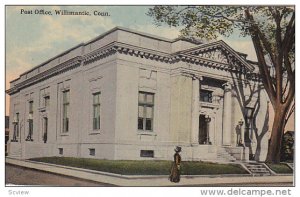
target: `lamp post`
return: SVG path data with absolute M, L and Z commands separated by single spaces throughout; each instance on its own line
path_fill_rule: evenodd
M 32 134 L 33 130 L 32 132 L 33 128 L 33 117 L 32 113 L 29 113 L 28 118 L 29 126 L 29 130 L 28 135 L 26 139 L 26 141 L 33 141 L 32 136 Z
M 250 135 L 253 135 L 251 134 L 252 124 L 252 120 L 253 116 L 254 108 L 250 107 L 246 107 L 245 109 L 246 123 L 246 134 L 247 138 L 246 136 L 245 141 L 250 142 L 251 142 L 252 138 Z
M 206 144 L 211 144 L 210 139 L 210 127 L 211 117 L 210 119 L 209 115 L 205 115 L 206 128 L 207 134 L 206 140 Z
M 244 131 L 243 126 L 244 122 L 242 119 L 237 123 L 239 124 L 240 134 L 240 138 L 238 142 L 239 147 L 240 146 L 243 146 L 244 144 Z
M 18 142 L 17 137 L 18 122 L 17 117 L 14 117 L 13 122 L 12 122 L 14 126 L 13 140 L 12 138 L 11 142 Z

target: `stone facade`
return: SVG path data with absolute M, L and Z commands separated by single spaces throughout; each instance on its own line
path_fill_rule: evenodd
M 118 27 L 88 42 L 77 46 L 20 75 L 18 79 L 11 81 L 11 87 L 7 92 L 10 96 L 10 116 L 13 120 L 10 124 L 9 156 L 23 158 L 50 156 L 67 156 L 119 160 L 123 159 L 142 160 L 147 159 L 168 160 L 172 159 L 175 145 L 182 146 L 182 160 L 247 160 L 255 157 L 256 160 L 263 160 L 266 156 L 268 136 L 268 99 L 259 79 L 257 65 L 246 59 L 246 55 L 235 51 L 223 41 L 204 43 L 182 39 L 171 40 L 123 28 Z

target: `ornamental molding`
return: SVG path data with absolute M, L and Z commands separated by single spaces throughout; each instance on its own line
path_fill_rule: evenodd
M 175 59 L 170 55 L 170 54 L 145 48 L 135 46 L 117 42 L 112 43 L 104 47 L 103 47 L 89 53 L 84 56 L 84 65 L 86 65 L 94 62 L 116 53 L 128 55 L 158 61 L 169 63 L 173 63 Z
M 77 56 L 62 63 L 58 65 L 43 72 L 41 72 L 37 74 L 32 77 L 16 83 L 13 87 L 6 91 L 9 95 L 13 94 L 19 91 L 24 88 L 34 84 L 41 81 L 45 80 L 54 76 L 73 69 L 79 66 L 80 66 L 81 62 L 82 62 L 82 58 L 81 56 Z
M 77 67 L 83 63 L 84 66 L 117 53 L 127 55 L 163 62 L 170 64 L 174 64 L 181 61 L 198 65 L 214 69 L 228 71 L 234 73 L 239 73 L 245 75 L 245 79 L 255 81 L 260 81 L 259 73 L 253 73 L 254 66 L 249 64 L 242 56 L 244 55 L 236 52 L 223 41 L 222 40 L 215 42 L 201 45 L 194 48 L 181 51 L 174 53 L 167 53 L 146 48 L 140 47 L 118 42 L 114 42 L 81 56 L 77 56 L 43 72 L 39 72 L 35 75 L 27 79 L 23 80 L 22 77 L 12 81 L 14 85 L 10 89 L 6 91 L 9 95 L 13 94 L 28 86 Z
M 221 63 L 231 64 L 237 66 L 242 66 L 246 68 L 249 71 L 253 72 L 254 68 L 254 66 L 249 64 L 246 60 L 246 54 L 240 53 L 239 53 L 234 50 L 222 40 L 221 40 L 214 42 L 200 45 L 196 47 L 182 51 L 178 52 L 181 54 L 189 55 L 193 56 L 197 56 L 201 58 L 203 58 L 207 60 L 214 60 L 218 59 Z

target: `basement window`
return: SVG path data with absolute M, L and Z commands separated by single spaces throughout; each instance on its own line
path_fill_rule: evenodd
M 63 148 L 58 148 L 59 154 L 59 155 L 63 155 Z
M 91 156 L 95 156 L 95 149 L 94 148 L 90 148 L 89 151 L 89 155 Z
M 154 151 L 152 150 L 141 150 L 140 153 L 140 157 L 149 157 L 153 158 L 154 156 Z

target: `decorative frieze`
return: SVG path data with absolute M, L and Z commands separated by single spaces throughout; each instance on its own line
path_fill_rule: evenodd
M 253 66 L 249 64 L 225 43 L 222 41 L 201 45 L 199 47 L 175 53 L 166 53 L 154 50 L 130 45 L 122 43 L 114 42 L 89 53 L 83 56 L 78 56 L 45 71 L 37 74 L 23 81 L 16 81 L 14 86 L 6 92 L 12 94 L 19 91 L 20 89 L 28 86 L 40 81 L 74 68 L 78 66 L 83 62 L 83 65 L 87 65 L 94 62 L 107 57 L 116 53 L 128 55 L 167 63 L 174 64 L 181 61 L 219 70 L 232 72 L 233 73 L 241 73 L 245 75 L 248 80 L 258 81 L 260 78 L 258 74 L 252 72 L 254 68 Z
M 36 75 L 23 81 L 16 84 L 15 86 L 11 87 L 11 89 L 7 90 L 7 93 L 11 95 L 19 91 L 19 90 L 34 84 L 41 81 L 45 80 L 53 76 L 57 75 L 75 68 L 79 66 L 80 66 L 81 62 L 82 62 L 82 58 L 81 56 L 77 56 L 58 65 L 43 72 L 39 73 Z

